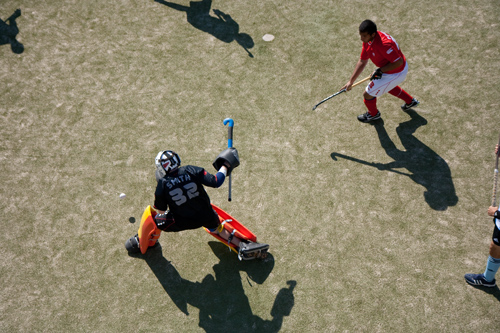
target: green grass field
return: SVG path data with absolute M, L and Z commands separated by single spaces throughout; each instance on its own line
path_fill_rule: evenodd
M 500 2 L 492 0 L 400 1 L 239 1 L 215 0 L 202 22 L 179 8 L 151 0 L 0 1 L 0 19 L 5 20 L 19 7 L 17 40 L 25 46 L 23 54 L 14 54 L 9 45 L 0 45 L 0 246 L 1 260 L 0 332 L 232 332 L 497 332 L 500 291 L 473 288 L 464 282 L 463 274 L 484 272 L 493 225 L 486 212 L 491 201 L 495 145 L 498 141 Z M 268 261 L 239 262 L 233 253 L 202 230 L 160 236 L 161 246 L 142 256 L 128 256 L 123 242 L 136 233 L 143 209 L 154 202 L 154 156 L 163 148 L 177 151 L 185 164 L 200 165 L 213 173 L 212 161 L 227 145 L 227 128 L 221 121 L 228 116 L 234 119 L 234 144 L 240 154 L 241 166 L 233 172 L 233 202 L 227 202 L 227 186 L 207 190 L 213 202 L 234 216 L 271 247 Z M 409 74 L 402 87 L 421 101 L 420 106 L 408 114 L 400 110 L 401 101 L 388 94 L 378 99 L 383 121 L 373 125 L 359 123 L 355 117 L 364 111 L 361 86 L 338 96 L 312 111 L 313 105 L 341 88 L 350 77 L 360 53 L 359 23 L 368 18 L 396 38 L 410 64 Z M 231 15 L 234 24 L 224 23 L 214 12 Z M 261 40 L 266 33 L 276 36 L 272 43 Z M 177 4 L 190 7 L 189 0 L 176 0 Z M 360 78 L 376 68 L 370 64 Z

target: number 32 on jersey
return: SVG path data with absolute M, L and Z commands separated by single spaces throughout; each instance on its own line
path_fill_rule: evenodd
M 192 182 L 186 184 L 179 188 L 177 188 L 169 192 L 169 194 L 174 202 L 179 206 L 186 202 L 189 198 L 190 199 L 197 197 L 199 194 L 196 183 Z

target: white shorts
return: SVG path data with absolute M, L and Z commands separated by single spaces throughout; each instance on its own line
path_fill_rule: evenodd
M 371 81 L 368 85 L 365 90 L 368 94 L 374 97 L 378 97 L 388 92 L 397 86 L 404 81 L 407 75 L 408 71 L 408 63 L 406 63 L 405 68 L 401 72 L 393 74 L 383 74 L 381 79 Z

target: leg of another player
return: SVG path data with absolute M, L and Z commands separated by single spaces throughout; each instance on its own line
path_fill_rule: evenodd
M 413 102 L 413 97 L 400 87 L 398 86 L 389 91 L 389 95 L 390 94 L 401 99 L 407 104 L 411 104 L 412 100 Z
M 500 267 L 500 246 L 497 245 L 492 241 L 490 245 L 489 257 L 488 258 L 486 268 L 484 274 L 483 274 L 486 280 L 490 282 L 494 280 L 495 280 L 495 276 L 497 272 Z
M 373 116 L 377 115 L 378 111 L 377 104 L 377 98 L 373 96 L 370 95 L 365 91 L 363 95 L 364 99 L 364 103 L 367 108 L 370 115 Z

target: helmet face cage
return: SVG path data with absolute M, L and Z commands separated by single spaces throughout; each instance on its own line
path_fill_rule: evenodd
M 155 159 L 155 164 L 158 171 L 161 177 L 163 177 L 167 174 L 171 172 L 176 170 L 181 165 L 181 161 L 179 155 L 174 152 L 170 150 L 166 150 L 168 151 L 163 151 L 158 153 Z

